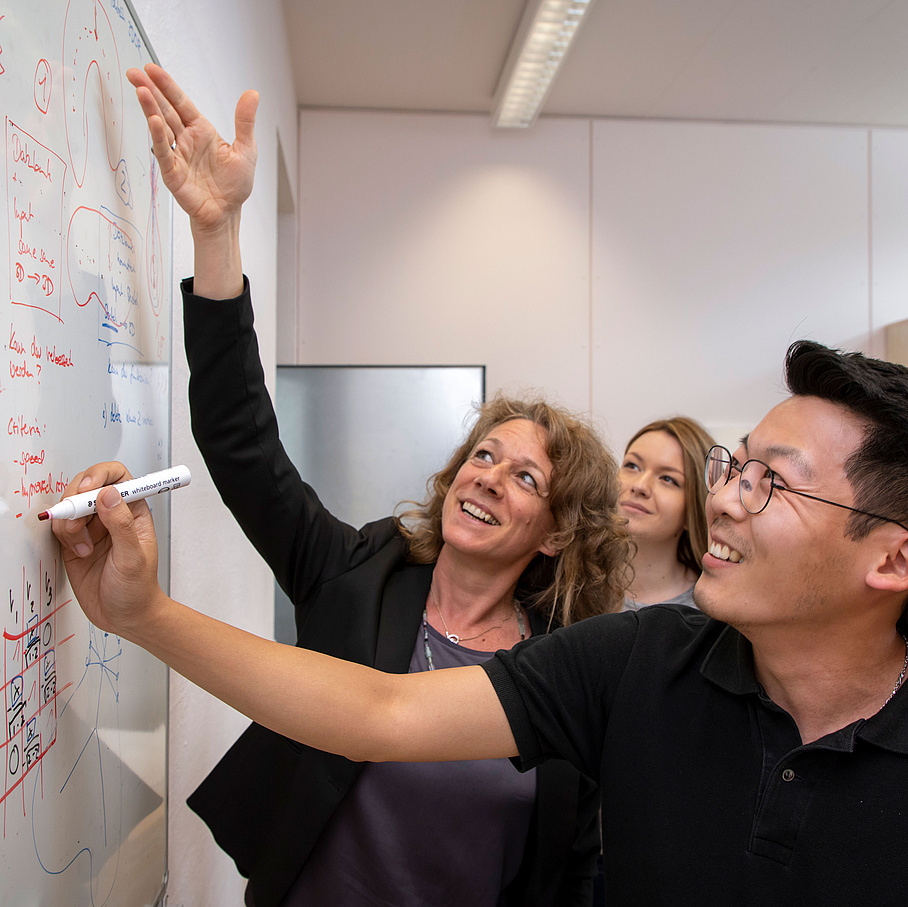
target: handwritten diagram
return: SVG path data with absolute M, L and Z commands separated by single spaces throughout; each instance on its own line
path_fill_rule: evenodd
M 63 225 L 61 221 L 66 165 L 62 159 L 7 118 L 6 123 L 7 172 L 6 177 L 8 211 L 14 234 L 10 251 L 10 298 L 14 303 L 43 310 L 61 320 L 59 271 L 62 254 Z
M 144 652 L 90 625 L 73 597 L 53 534 L 36 514 L 57 500 L 80 471 L 96 461 L 119 459 L 139 474 L 168 466 L 170 425 L 170 217 L 143 117 L 124 73 L 127 67 L 145 65 L 153 55 L 125 0 L 35 0 L 28 4 L 0 4 L 0 111 L 4 216 L 0 216 L 0 636 L 2 646 L 0 766 L 0 907 L 31 902 L 86 905 L 154 903 L 165 875 L 166 671 Z M 154 506 L 159 531 L 167 532 L 169 503 Z
M 3 632 L 3 685 L 5 704 L 5 740 L 0 746 L 4 756 L 5 784 L 0 789 L 3 802 L 18 790 L 24 798 L 23 782 L 29 773 L 37 767 L 56 739 L 57 716 L 56 627 L 56 604 L 57 566 L 55 562 L 49 567 L 39 564 L 36 576 L 29 576 L 23 568 L 20 588 L 8 588 L 9 613 L 6 628 Z

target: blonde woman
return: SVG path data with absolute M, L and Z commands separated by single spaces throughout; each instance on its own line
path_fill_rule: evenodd
M 619 511 L 628 519 L 628 527 L 636 549 L 633 560 L 633 578 L 627 592 L 622 610 L 634 610 L 653 603 L 683 604 L 694 607 L 693 588 L 701 572 L 701 562 L 707 548 L 705 504 L 707 492 L 703 475 L 706 454 L 715 442 L 703 426 L 688 417 L 676 416 L 652 422 L 640 429 L 628 443 L 619 473 Z

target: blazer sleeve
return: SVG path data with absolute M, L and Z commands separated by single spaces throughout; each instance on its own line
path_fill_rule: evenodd
M 233 300 L 210 300 L 192 295 L 192 279 L 182 281 L 185 347 L 190 371 L 189 397 L 192 432 L 219 494 L 292 602 L 299 607 L 319 585 L 365 560 L 394 533 L 393 520 L 367 526 L 361 532 L 333 517 L 321 503 L 315 491 L 302 480 L 280 441 L 277 419 L 265 382 L 256 336 L 249 283 L 244 279 L 244 292 Z

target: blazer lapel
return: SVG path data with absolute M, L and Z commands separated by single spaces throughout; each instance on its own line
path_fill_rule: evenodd
M 408 565 L 390 576 L 383 591 L 375 658 L 375 668 L 390 673 L 407 673 L 431 582 L 434 564 L 422 565 Z

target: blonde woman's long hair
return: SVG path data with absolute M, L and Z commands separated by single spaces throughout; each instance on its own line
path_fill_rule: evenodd
M 705 461 L 708 451 L 716 442 L 701 424 L 689 417 L 676 416 L 670 418 L 653 421 L 636 432 L 627 445 L 625 453 L 638 438 L 650 432 L 664 432 L 675 438 L 681 446 L 683 459 L 685 507 L 685 527 L 679 538 L 676 557 L 679 562 L 699 576 L 702 572 L 702 559 L 708 547 L 708 533 L 705 506 L 707 491 L 705 479 Z
M 497 425 L 516 419 L 527 419 L 546 430 L 547 454 L 553 466 L 548 501 L 557 528 L 550 539 L 558 554 L 551 557 L 539 553 L 524 571 L 515 592 L 523 607 L 533 607 L 549 617 L 549 625 L 568 625 L 586 617 L 620 609 L 629 580 L 631 548 L 626 523 L 617 513 L 618 482 L 616 461 L 587 420 L 537 398 L 516 398 L 499 395 L 477 408 L 478 416 L 468 436 L 453 454 L 446 466 L 427 481 L 428 499 L 395 517 L 399 528 L 409 544 L 409 560 L 415 563 L 435 563 L 444 544 L 441 519 L 444 500 L 456 475 L 478 445 Z

